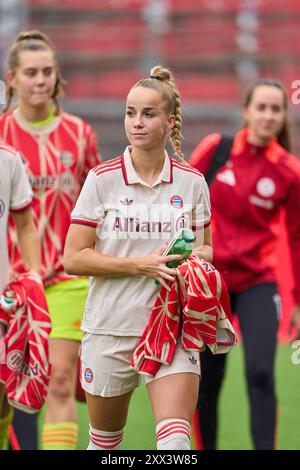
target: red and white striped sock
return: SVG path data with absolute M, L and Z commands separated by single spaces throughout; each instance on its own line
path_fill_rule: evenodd
M 156 428 L 157 450 L 190 450 L 190 425 L 188 421 L 181 419 L 171 418 L 173 419 L 167 419 L 162 421 L 157 424 Z
M 113 432 L 107 432 L 98 430 L 94 428 L 90 424 L 89 434 L 90 440 L 88 445 L 87 450 L 118 450 L 123 439 L 124 430 L 117 431 Z

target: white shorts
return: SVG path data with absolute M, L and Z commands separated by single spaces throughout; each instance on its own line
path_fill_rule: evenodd
M 133 352 L 140 338 L 138 337 L 122 337 L 107 335 L 98 335 L 86 333 L 82 339 L 81 352 L 81 380 L 82 388 L 90 394 L 96 396 L 109 397 L 120 396 L 133 390 L 140 385 L 141 379 L 141 375 L 129 367 Z M 146 384 L 152 381 L 168 375 L 179 373 L 194 373 L 200 376 L 200 354 L 197 352 L 182 350 L 178 344 L 171 365 L 162 365 L 155 377 L 144 376 L 144 380 Z

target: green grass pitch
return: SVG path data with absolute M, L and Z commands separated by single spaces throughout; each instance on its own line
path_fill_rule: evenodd
M 220 402 L 220 410 L 219 449 L 229 450 L 252 449 L 251 439 L 249 432 L 249 415 L 243 363 L 243 355 L 241 346 L 237 346 L 230 354 L 228 361 L 227 372 Z M 300 417 L 299 397 L 300 383 L 300 365 L 293 365 L 291 360 L 292 350 L 290 346 L 280 346 L 277 353 L 276 364 L 276 373 L 277 393 L 279 409 L 278 436 L 278 449 L 285 450 L 300 449 L 300 433 L 299 429 Z M 145 387 L 141 386 L 134 394 L 131 403 L 124 441 L 122 445 L 122 450 L 155 449 L 155 439 L 154 424 L 150 405 Z M 87 412 L 85 404 L 78 404 L 78 410 L 80 422 L 79 449 L 86 449 L 88 440 L 87 436 L 88 422 Z

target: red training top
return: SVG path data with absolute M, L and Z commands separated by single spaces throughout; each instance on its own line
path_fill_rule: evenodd
M 240 292 L 258 283 L 276 281 L 275 269 L 277 260 L 276 253 L 276 244 L 280 228 L 279 219 L 282 207 L 286 212 L 286 222 L 292 258 L 292 264 L 295 282 L 294 297 L 296 303 L 300 303 L 300 161 L 281 147 L 274 138 L 266 147 L 254 146 L 247 141 L 248 129 L 243 129 L 235 137 L 230 156 L 226 164 L 218 170 L 211 185 L 212 224 L 214 247 L 214 265 L 224 276 L 230 292 Z M 218 134 L 210 134 L 197 146 L 188 162 L 206 175 L 210 166 L 213 154 L 222 136 Z

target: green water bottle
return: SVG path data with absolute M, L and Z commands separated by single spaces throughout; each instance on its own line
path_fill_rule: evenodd
M 187 228 L 184 228 L 177 232 L 175 236 L 171 241 L 162 256 L 179 254 L 184 258 L 182 259 L 187 259 L 191 254 L 193 249 L 192 244 L 195 239 L 195 236 L 192 230 Z M 182 260 L 175 260 L 167 262 L 167 266 L 170 268 L 177 268 L 179 264 L 180 264 Z M 155 280 L 156 285 L 160 285 L 160 282 L 157 280 Z

